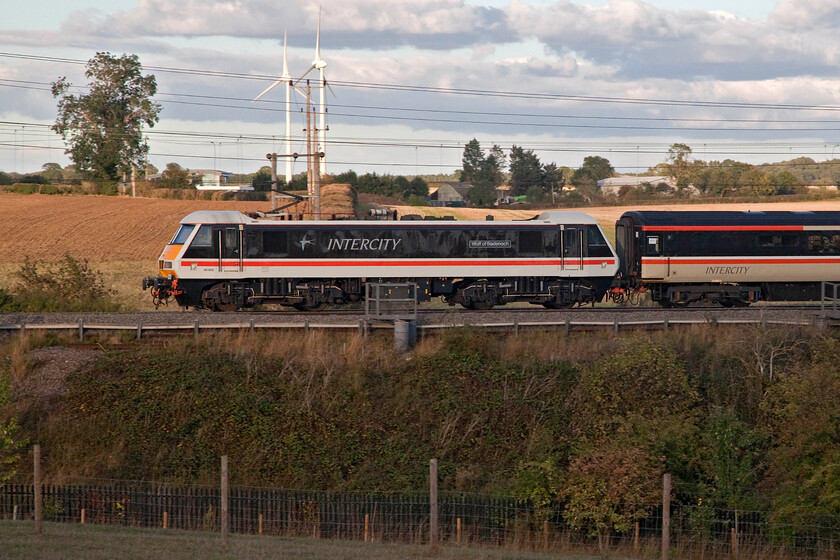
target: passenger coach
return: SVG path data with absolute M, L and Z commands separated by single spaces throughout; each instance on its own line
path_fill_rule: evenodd
M 527 221 L 472 221 L 432 220 L 366 221 L 280 221 L 256 219 L 235 211 L 199 211 L 184 217 L 179 230 L 160 256 L 160 277 L 144 279 L 143 288 L 151 288 L 157 304 L 174 297 L 180 305 L 228 311 L 265 302 L 310 309 L 362 300 L 368 282 L 416 282 L 421 301 L 437 296 L 471 309 L 485 309 L 517 300 L 557 308 L 602 300 L 618 268 L 618 260 L 595 219 L 585 214 L 573 212 L 547 212 Z
M 760 300 L 777 300 L 799 301 L 820 299 L 821 281 L 840 281 L 840 212 L 671 212 L 634 211 L 623 214 L 616 225 L 616 250 L 621 259 L 619 282 L 628 288 L 649 290 L 652 299 L 664 306 L 683 305 L 702 300 L 719 303 L 725 306 L 742 306 Z

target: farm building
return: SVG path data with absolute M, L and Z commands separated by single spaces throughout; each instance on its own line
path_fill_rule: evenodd
M 438 207 L 462 207 L 467 205 L 466 196 L 467 191 L 473 186 L 469 183 L 451 182 L 453 183 L 443 183 L 435 189 L 431 189 L 427 199 L 429 206 Z

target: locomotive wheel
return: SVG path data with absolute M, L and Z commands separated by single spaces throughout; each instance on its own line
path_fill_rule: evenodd
M 205 291 L 202 297 L 202 302 L 204 306 L 217 312 L 229 312 L 236 311 L 240 307 L 234 302 L 230 301 L 230 297 L 227 288 L 227 284 L 218 284 Z

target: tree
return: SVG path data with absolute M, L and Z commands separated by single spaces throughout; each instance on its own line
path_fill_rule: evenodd
M 597 191 L 597 181 L 614 176 L 615 171 L 608 159 L 598 156 L 586 156 L 582 165 L 572 175 L 571 182 L 578 190 L 586 194 L 594 195 Z
M 266 192 L 272 189 L 271 168 L 268 166 L 262 166 L 254 175 L 251 180 L 251 185 L 254 190 Z M 283 181 L 278 178 L 278 187 L 283 185 Z
M 793 194 L 795 193 L 804 186 L 803 182 L 791 172 L 786 170 L 782 170 L 771 177 L 771 180 L 776 190 L 776 194 Z
M 485 164 L 490 176 L 491 176 L 493 185 L 495 187 L 501 186 L 504 182 L 504 169 L 506 166 L 506 157 L 504 152 L 500 146 L 494 145 L 489 151 L 488 155 L 485 159 Z
M 178 163 L 168 163 L 165 169 L 161 175 L 161 186 L 165 188 L 176 189 L 183 189 L 191 186 L 191 178 L 189 170 L 182 168 Z
M 54 184 L 62 182 L 63 177 L 63 173 L 60 164 L 56 163 L 46 163 L 42 165 L 42 171 L 41 175 L 49 182 Z
M 543 187 L 543 172 L 541 163 L 537 155 L 531 150 L 527 150 L 515 145 L 511 147 L 510 160 L 510 183 L 512 195 L 522 195 L 526 193 L 530 187 L 534 186 Z
M 64 76 L 52 84 L 51 90 L 54 97 L 59 98 L 57 119 L 52 127 L 70 146 L 67 152 L 82 174 L 93 179 L 116 180 L 123 174 L 131 171 L 132 167 L 141 165 L 149 149 L 142 141 L 142 126 L 153 127 L 158 120 L 160 105 L 150 100 L 156 92 L 156 81 L 153 75 L 141 76 L 141 63 L 136 55 L 124 55 L 116 57 L 106 52 L 99 52 L 87 64 L 85 74 L 89 81 L 87 94 L 69 95 L 71 85 Z
M 483 152 L 477 139 L 474 138 L 465 145 L 465 147 L 462 158 L 462 169 L 460 179 L 461 182 L 474 182 L 478 175 L 484 167 L 485 160 Z
M 690 158 L 692 150 L 688 145 L 680 143 L 673 143 L 668 151 L 668 159 L 669 163 L 668 167 L 670 176 L 674 179 L 680 188 L 687 185 L 683 179 L 690 166 L 691 162 Z

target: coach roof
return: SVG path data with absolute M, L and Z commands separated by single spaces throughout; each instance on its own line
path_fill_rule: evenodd
M 620 219 L 631 218 L 636 225 L 653 226 L 783 226 L 797 226 L 840 225 L 840 212 L 836 211 L 777 211 L 759 212 L 713 211 L 631 211 L 623 214 Z

